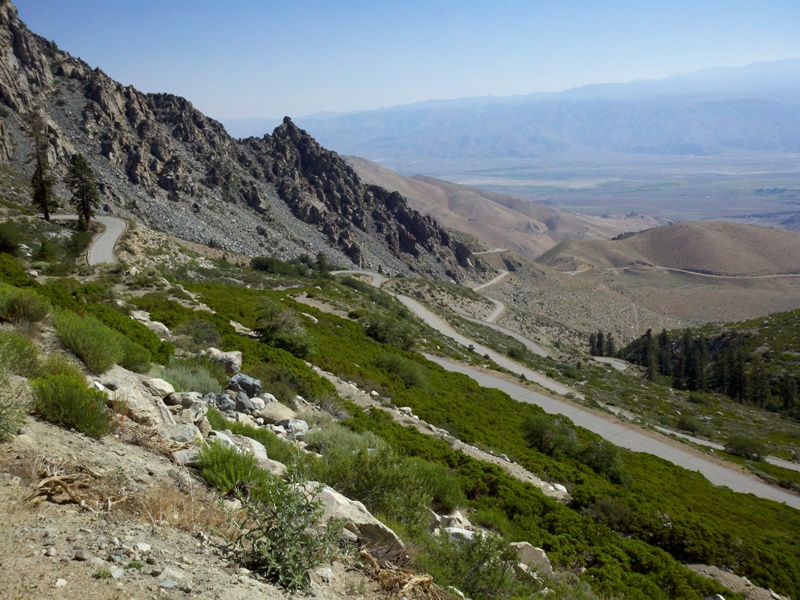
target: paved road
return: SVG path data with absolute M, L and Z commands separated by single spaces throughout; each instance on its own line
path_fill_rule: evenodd
M 89 265 L 94 266 L 104 263 L 112 263 L 116 262 L 114 256 L 114 249 L 117 242 L 127 227 L 127 223 L 123 220 L 118 218 L 107 216 L 95 216 L 94 220 L 104 225 L 105 229 L 103 233 L 94 241 L 88 252 L 87 259 Z M 79 218 L 75 215 L 51 215 L 51 219 L 56 220 L 76 220 Z
M 99 222 L 105 226 L 105 230 L 97 240 L 93 244 L 88 253 L 88 263 L 92 266 L 104 263 L 112 263 L 116 262 L 114 255 L 114 249 L 119 239 L 127 227 L 127 223 L 123 220 L 118 218 L 107 216 L 96 216 L 95 220 Z
M 590 430 L 618 446 L 639 452 L 646 452 L 665 459 L 684 468 L 700 472 L 713 484 L 728 487 L 734 491 L 742 493 L 751 493 L 759 497 L 777 501 L 800 510 L 800 498 L 782 489 L 768 485 L 753 477 L 720 465 L 710 460 L 676 447 L 665 440 L 658 439 L 658 434 L 646 433 L 633 426 L 614 423 L 583 409 L 528 389 L 522 386 L 468 366 L 433 356 L 426 357 L 448 370 L 465 374 L 484 386 L 502 390 L 515 400 L 538 405 L 550 414 L 561 414 L 570 418 L 574 424 Z
M 628 363 L 624 361 L 617 359 L 609 357 L 592 357 L 593 360 L 600 363 L 606 364 L 610 366 L 614 369 L 620 371 L 625 371 L 628 367 Z
M 624 425 L 609 421 L 604 417 L 568 403 L 531 390 L 523 386 L 465 365 L 429 355 L 428 359 L 439 364 L 448 370 L 465 374 L 484 386 L 499 389 L 518 401 L 536 404 L 549 413 L 566 415 L 577 425 L 594 432 L 618 446 L 639 452 L 647 452 L 688 469 L 698 471 L 714 484 L 728 487 L 736 492 L 753 494 L 759 497 L 777 501 L 800 510 L 800 498 L 782 489 L 768 485 L 755 477 L 744 474 L 682 449 L 676 447 L 664 438 L 659 439 L 658 434 L 648 433 L 632 425 Z M 400 295 L 394 296 L 430 326 L 464 346 L 474 345 L 476 353 L 487 354 L 500 365 L 562 395 L 570 393 L 580 396 L 576 391 L 526 368 L 493 351 L 478 344 L 454 331 L 446 322 L 413 299 Z M 386 278 L 379 274 L 367 271 L 347 271 L 348 274 L 358 274 L 372 277 L 374 285 L 380 285 Z M 796 468 L 794 464 L 774 459 L 792 466 L 786 468 Z M 712 448 L 715 443 L 707 442 Z

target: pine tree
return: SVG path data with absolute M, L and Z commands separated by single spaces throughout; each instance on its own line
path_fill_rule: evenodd
M 95 182 L 94 174 L 88 162 L 82 154 L 78 153 L 73 156 L 71 165 L 65 181 L 72 194 L 71 203 L 77 208 L 80 228 L 85 230 L 88 226 L 89 222 L 100 199 L 99 191 Z
M 31 125 L 34 146 L 29 160 L 34 162 L 34 170 L 31 178 L 32 194 L 32 202 L 41 210 L 46 221 L 50 222 L 50 209 L 53 202 L 53 188 L 55 181 L 52 175 L 48 157 L 49 142 L 47 138 L 47 125 L 41 113 L 36 113 L 32 120 Z
M 613 357 L 616 352 L 615 341 L 612 332 L 608 332 L 606 336 L 605 345 L 605 356 Z
M 589 351 L 590 355 L 594 356 L 598 355 L 597 354 L 596 333 L 592 332 L 589 337 L 589 347 L 590 347 Z
M 603 332 L 599 330 L 596 336 L 596 349 L 595 356 L 602 356 L 605 348 L 605 337 Z

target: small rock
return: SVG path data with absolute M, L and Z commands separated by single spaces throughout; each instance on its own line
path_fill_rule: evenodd
M 58 579 L 55 584 L 55 587 L 59 588 L 63 587 L 67 585 L 67 580 L 62 578 L 63 579 Z
M 136 549 L 139 553 L 146 554 L 151 552 L 151 548 L 150 544 L 149 544 L 141 542 L 136 544 Z
M 103 382 L 103 384 L 107 389 L 114 391 L 116 391 L 120 388 L 118 382 L 113 380 Z
M 57 555 L 57 551 L 55 547 L 54 546 L 50 546 L 46 548 L 44 552 L 45 556 L 52 557 Z
M 74 560 L 79 561 L 85 561 L 89 559 L 88 553 L 83 549 L 81 548 L 76 548 L 75 551 L 74 556 Z
M 315 572 L 324 583 L 330 583 L 333 577 L 333 573 L 332 569 L 328 568 L 318 568 Z
M 111 572 L 111 577 L 114 579 L 120 579 L 123 577 L 124 573 L 124 569 L 118 567 L 118 568 L 113 569 Z
M 168 579 L 161 582 L 160 582 L 158 587 L 161 589 L 170 589 L 177 588 L 179 584 L 178 583 L 177 581 Z
M 278 422 L 277 424 L 285 429 L 290 433 L 294 435 L 298 435 L 306 433 L 309 429 L 309 427 L 306 421 L 298 419 L 293 419 L 289 418 Z

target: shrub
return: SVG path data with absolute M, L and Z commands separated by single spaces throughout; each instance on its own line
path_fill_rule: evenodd
M 226 494 L 238 489 L 240 495 L 244 495 L 256 486 L 264 482 L 268 476 L 266 472 L 258 467 L 257 459 L 249 452 L 240 452 L 221 443 L 217 442 L 208 444 L 201 449 L 199 457 L 201 475 L 210 484 Z
M 195 391 L 203 394 L 211 392 L 220 393 L 222 386 L 219 377 L 221 372 L 222 381 L 228 381 L 223 367 L 209 360 L 201 358 L 176 359 L 173 356 L 165 367 L 158 367 L 156 370 L 159 376 L 173 385 L 177 391 Z
M 0 371 L 0 442 L 5 441 L 16 433 L 24 415 L 24 407 L 17 390 L 10 387 L 6 372 Z
M 412 387 L 419 387 L 425 389 L 428 385 L 427 369 L 424 366 L 414 361 L 395 354 L 385 353 L 376 362 L 377 367 L 397 376 L 407 388 Z
M 174 335 L 183 337 L 186 341 L 185 345 L 187 350 L 194 352 L 210 347 L 219 347 L 221 344 L 221 337 L 217 329 L 213 323 L 202 319 L 194 319 L 181 325 L 173 330 Z
M 81 359 L 91 372 L 98 374 L 105 372 L 124 357 L 124 352 L 123 344 L 119 335 L 94 317 L 81 317 L 71 312 L 61 312 L 56 316 L 55 325 L 56 332 L 61 342 Z
M 602 439 L 596 439 L 585 446 L 579 454 L 578 459 L 598 473 L 608 476 L 611 481 L 622 483 L 626 481 L 626 475 L 621 460 L 621 455 L 618 447 L 607 441 Z
M 502 538 L 489 534 L 476 533 L 471 540 L 452 541 L 444 534 L 428 536 L 424 543 L 425 553 L 416 557 L 416 562 L 442 586 L 449 585 L 455 586 L 467 596 L 476 600 L 491 600 L 510 596 L 517 592 L 520 584 L 515 577 L 514 568 L 518 561 L 515 553 Z
M 34 411 L 49 422 L 68 428 L 72 428 L 94 438 L 99 438 L 112 432 L 116 427 L 124 415 L 126 408 L 121 406 L 109 411 L 106 407 L 107 398 L 102 392 L 87 387 L 85 381 L 65 375 L 55 375 L 39 379 L 30 380 L 34 399 Z
M 41 363 L 39 356 L 41 352 L 30 340 L 15 332 L 0 331 L 0 364 L 10 372 L 25 377 L 35 377 L 41 373 Z
M 262 342 L 269 344 L 275 347 L 283 349 L 300 358 L 306 358 L 313 353 L 316 347 L 314 340 L 299 323 L 298 319 L 293 312 L 276 301 L 270 300 L 265 300 L 259 310 L 257 326 L 256 330 Z
M 0 320 L 8 321 L 18 323 L 38 323 L 43 321 L 50 315 L 50 305 L 48 301 L 33 293 L 28 291 L 20 291 L 5 295 L 0 298 Z
M 550 456 L 561 455 L 572 456 L 576 453 L 578 446 L 578 440 L 572 425 L 566 417 L 558 416 L 552 417 L 542 413 L 528 418 L 524 426 L 525 438 L 528 443 L 540 451 Z
M 0 223 L 0 253 L 5 253 L 10 255 L 14 255 L 18 252 L 19 246 L 22 242 L 22 237 L 17 227 L 12 223 Z
M 333 520 L 323 526 L 319 525 L 323 512 L 317 488 L 297 480 L 288 484 L 277 478 L 270 477 L 254 491 L 250 499 L 245 501 L 247 516 L 236 524 L 238 531 L 231 544 L 232 550 L 239 556 L 240 562 L 253 571 L 290 592 L 307 590 L 310 585 L 310 571 L 319 565 L 331 561 L 337 553 L 337 542 L 342 523 Z
M 763 443 L 755 439 L 742 436 L 731 436 L 725 445 L 725 451 L 736 456 L 739 456 L 750 460 L 761 461 L 765 454 L 765 447 Z
M 149 351 L 139 344 L 131 341 L 126 338 L 121 338 L 120 343 L 123 349 L 123 354 L 118 363 L 124 368 L 137 373 L 145 373 L 150 370 L 151 365 L 150 361 L 151 355 Z

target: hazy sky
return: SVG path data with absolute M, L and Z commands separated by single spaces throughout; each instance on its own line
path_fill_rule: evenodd
M 318 111 L 343 111 L 383 107 L 423 100 L 493 95 L 499 96 L 561 90 L 586 84 L 661 77 L 713 66 L 743 66 L 757 61 L 800 58 L 800 0 L 636 0 L 630 1 L 574 0 L 442 0 L 285 0 L 16 0 L 20 16 L 31 29 L 119 81 L 147 92 L 171 92 L 188 98 L 198 109 L 215 118 L 303 116 Z

